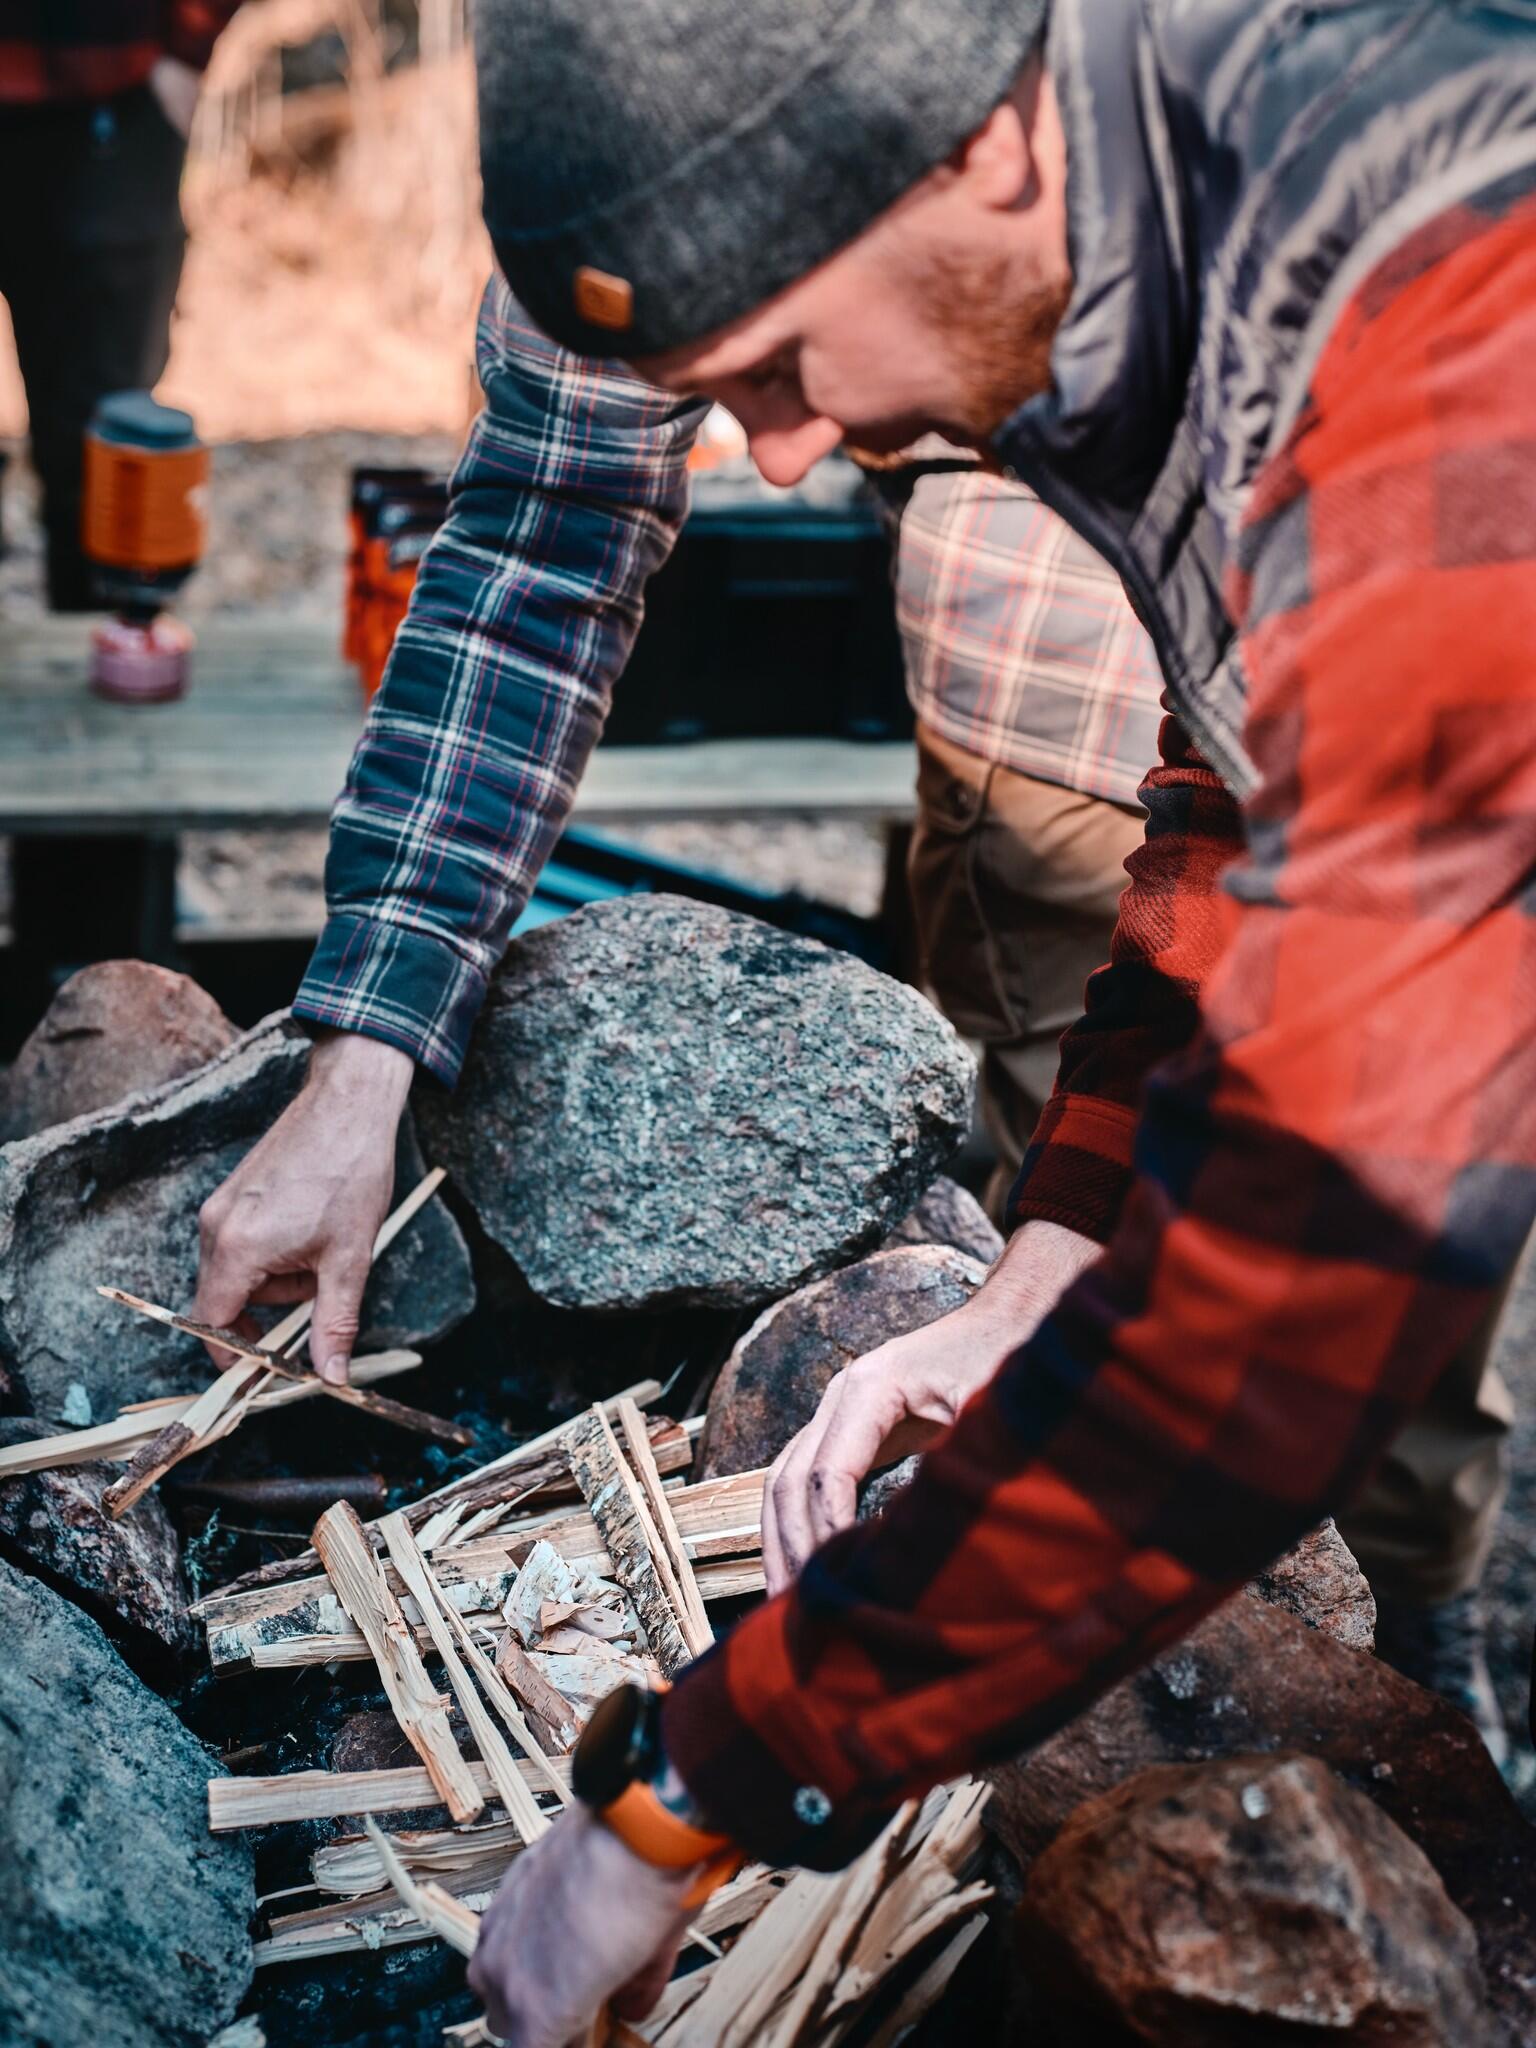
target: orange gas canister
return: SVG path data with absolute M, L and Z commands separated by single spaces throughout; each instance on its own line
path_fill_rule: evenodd
M 356 548 L 348 581 L 344 650 L 356 664 L 365 698 L 371 699 L 380 685 L 396 634 L 407 610 L 421 557 L 447 512 L 447 481 L 416 470 L 356 472 L 354 480 L 351 537 Z
M 192 636 L 185 626 L 166 616 L 166 608 L 196 566 L 204 549 L 209 456 L 187 413 L 158 404 L 147 391 L 125 391 L 101 399 L 87 429 L 84 444 L 82 540 L 100 602 L 116 616 L 93 635 L 91 683 L 100 694 L 128 701 L 156 701 L 180 695 L 187 685 Z
M 382 506 L 393 496 L 430 485 L 431 477 L 424 468 L 357 466 L 351 471 L 343 639 L 343 659 L 361 666 L 365 660 L 366 610 L 382 565 L 383 551 L 377 546 L 379 517 Z

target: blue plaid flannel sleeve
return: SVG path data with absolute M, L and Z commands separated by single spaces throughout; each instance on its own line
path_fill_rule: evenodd
M 644 583 L 668 556 L 687 508 L 686 461 L 705 408 L 671 399 L 622 370 L 563 352 L 533 327 L 498 276 L 482 301 L 476 352 L 487 401 L 453 479 L 448 520 L 424 557 L 416 589 L 333 816 L 326 874 L 328 918 L 293 1009 L 313 1024 L 359 1032 L 401 1047 L 448 1085 L 455 1081 L 490 974 L 567 816 L 640 622 Z

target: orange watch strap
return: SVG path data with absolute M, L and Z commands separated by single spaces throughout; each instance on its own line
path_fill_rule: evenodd
M 667 1810 L 649 1783 L 635 1780 L 600 1815 L 601 1819 L 640 1860 L 656 1868 L 682 1871 L 702 1864 L 698 1877 L 681 1902 L 686 1910 L 693 1911 L 742 1868 L 747 1858 L 724 1836 L 695 1827 Z
M 730 1846 L 728 1838 L 696 1827 L 669 1811 L 649 1782 L 634 1780 L 600 1813 L 603 1821 L 641 1861 L 661 1869 L 682 1870 L 715 1857 Z
M 703 1905 L 714 1893 L 738 1874 L 748 1860 L 735 1846 L 728 1846 L 706 1864 L 682 1901 L 685 1911 L 693 1912 Z

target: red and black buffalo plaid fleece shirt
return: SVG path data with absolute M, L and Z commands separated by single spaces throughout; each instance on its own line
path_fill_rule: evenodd
M 1016 1197 L 1019 1217 L 1049 1217 L 1105 1240 L 1106 1253 L 964 1413 L 887 1515 L 828 1543 L 791 1593 L 760 1609 L 684 1677 L 663 1708 L 666 1743 L 696 1798 L 754 1854 L 828 1867 L 847 1860 L 899 1797 L 1040 1740 L 1348 1498 L 1489 1305 L 1536 1213 L 1536 199 L 1440 218 L 1371 278 L 1334 328 L 1297 426 L 1257 482 L 1227 594 L 1250 684 L 1246 742 L 1261 779 L 1241 811 L 1169 724 L 1110 966 L 1097 975 Z
M 240 0 L 0 0 L 0 106 L 106 99 L 143 83 L 157 59 L 168 54 L 200 70 L 205 67 L 217 36 L 237 8 Z

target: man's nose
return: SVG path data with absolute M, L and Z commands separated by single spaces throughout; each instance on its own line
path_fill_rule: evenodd
M 840 445 L 844 432 L 836 422 L 818 415 L 787 429 L 767 427 L 748 433 L 749 451 L 762 476 L 771 484 L 788 487 L 799 483 L 814 465 Z

